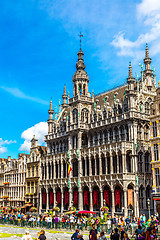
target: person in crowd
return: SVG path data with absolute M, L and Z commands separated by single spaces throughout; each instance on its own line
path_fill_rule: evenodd
M 75 233 L 71 236 L 71 240 L 77 240 L 78 239 L 79 229 L 76 229 Z
M 41 230 L 39 234 L 40 234 L 38 238 L 40 240 L 47 240 L 46 236 L 45 235 L 45 231 L 43 230 Z
M 32 238 L 29 232 L 29 230 L 25 230 L 25 234 L 22 238 L 22 240 L 32 240 Z
M 111 239 L 114 240 L 119 240 L 119 238 L 118 229 L 116 228 L 115 227 L 114 232 L 112 235 Z
M 82 234 L 78 234 L 78 240 L 84 240 L 83 237 L 83 235 Z
M 105 237 L 104 231 L 101 231 L 100 234 L 99 240 L 107 240 L 106 235 Z
M 125 232 L 124 235 L 124 240 L 129 240 L 128 234 Z
M 90 231 L 89 238 L 91 240 L 97 240 L 97 233 L 98 235 L 97 230 L 95 227 L 95 223 L 94 225 L 93 223 L 92 228 Z

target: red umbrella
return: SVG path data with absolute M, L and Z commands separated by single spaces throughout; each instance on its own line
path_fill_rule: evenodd
M 81 211 L 76 211 L 73 213 L 84 214 L 96 214 L 96 213 L 92 211 L 83 210 Z

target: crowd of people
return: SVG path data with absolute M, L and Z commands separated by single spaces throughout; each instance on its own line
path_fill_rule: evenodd
M 125 218 L 122 216 L 110 216 L 103 214 L 100 218 L 91 214 L 89 218 L 88 215 L 67 214 L 62 215 L 60 214 L 56 215 L 56 216 L 50 213 L 36 214 L 26 214 L 19 212 L 0 212 L 0 223 L 13 224 L 24 227 L 36 227 L 45 228 L 52 229 L 50 228 L 61 229 L 67 229 L 76 230 L 71 239 L 74 240 L 78 239 L 83 240 L 83 236 L 80 232 L 86 231 L 90 231 L 89 239 L 94 240 L 106 240 L 105 234 L 110 235 L 110 240 L 128 240 L 129 238 L 133 238 L 137 240 L 157 240 L 157 235 L 159 220 L 157 215 L 153 216 L 147 220 L 144 214 L 138 218 L 131 216 Z M 36 238 L 44 240 L 46 239 L 45 234 L 42 233 Z M 22 239 L 25 240 L 25 238 Z

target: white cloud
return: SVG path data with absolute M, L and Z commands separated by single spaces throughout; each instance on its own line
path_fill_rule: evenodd
M 9 93 L 15 97 L 23 99 L 31 100 L 32 101 L 46 105 L 48 105 L 48 102 L 39 98 L 34 97 L 27 95 L 17 88 L 11 88 L 3 86 L 1 86 L 1 90 L 2 89 Z
M 115 48 L 119 49 L 118 54 L 118 55 L 135 57 L 136 54 L 137 56 L 139 52 L 142 45 L 144 46 L 145 43 L 150 43 L 152 54 L 152 56 L 160 52 L 160 48 L 157 49 L 157 41 L 160 37 L 160 1 L 158 0 L 144 0 L 139 4 L 137 4 L 137 19 L 139 26 L 140 24 L 144 26 L 144 28 L 141 28 L 141 32 L 142 32 L 137 38 L 135 41 L 132 41 L 126 38 L 125 39 L 125 35 L 122 31 L 116 35 L 111 43 Z M 140 54 L 139 58 L 140 60 L 141 56 Z
M 12 140 L 3 140 L 1 137 L 0 139 L 0 153 L 3 153 L 7 152 L 7 147 L 4 145 L 10 145 L 8 144 L 16 143 L 15 139 L 14 141 Z
M 30 142 L 33 137 L 34 134 L 37 140 L 38 140 L 38 144 L 40 145 L 44 145 L 44 137 L 48 132 L 48 126 L 47 122 L 41 122 L 37 124 L 36 124 L 33 126 L 24 131 L 21 135 L 21 138 L 25 139 L 23 144 L 21 146 L 19 150 L 22 151 L 26 151 L 24 150 L 29 151 L 30 149 L 31 144 Z

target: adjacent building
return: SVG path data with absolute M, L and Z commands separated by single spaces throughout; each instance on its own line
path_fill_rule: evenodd
M 37 208 L 39 208 L 39 188 L 40 170 L 40 162 L 42 157 L 46 154 L 47 148 L 43 146 L 37 146 L 37 141 L 38 141 L 34 136 L 32 140 L 31 139 L 31 144 L 30 155 L 27 159 L 27 163 L 26 182 L 26 187 L 25 200 L 26 204 L 30 204 L 30 206 L 32 205 Z
M 152 196 L 153 194 L 154 206 L 154 212 L 158 212 L 160 215 L 160 83 L 159 81 L 159 85 L 156 91 L 158 93 L 157 94 L 154 100 L 151 104 L 151 108 L 150 125 L 150 133 L 151 151 L 152 155 L 151 160 L 152 169 L 153 179 L 153 185 L 152 187 L 153 191 Z

